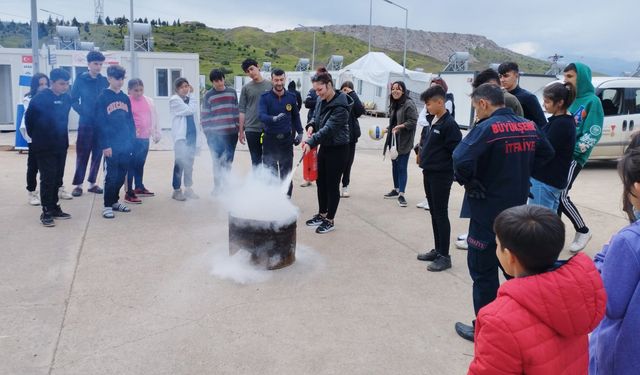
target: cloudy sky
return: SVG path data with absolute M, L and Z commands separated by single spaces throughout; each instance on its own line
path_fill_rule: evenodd
M 431 31 L 470 33 L 486 36 L 501 45 L 525 54 L 543 58 L 556 53 L 577 57 L 612 58 L 624 59 L 636 63 L 640 61 L 640 40 L 637 33 L 640 15 L 640 1 L 636 0 L 564 0 L 509 1 L 499 0 L 487 1 L 468 0 L 448 1 L 418 0 L 393 0 L 409 10 L 409 28 Z M 266 1 L 244 0 L 180 0 L 176 1 L 134 0 L 134 17 L 191 20 L 201 21 L 212 27 L 225 28 L 240 26 L 255 26 L 267 31 L 275 31 L 294 28 L 299 24 L 314 26 L 333 24 L 369 24 L 370 0 L 276 0 Z M 76 16 L 80 21 L 93 20 L 93 0 L 38 0 L 38 8 L 64 15 L 66 20 Z M 373 25 L 404 27 L 404 11 L 381 0 L 373 0 Z M 30 0 L 0 0 L 0 19 L 27 20 L 30 16 Z M 105 15 L 113 17 L 129 13 L 129 0 L 104 0 Z M 46 19 L 50 14 L 39 9 L 39 18 Z

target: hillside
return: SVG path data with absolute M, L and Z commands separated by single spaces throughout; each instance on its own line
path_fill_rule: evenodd
M 335 25 L 318 28 L 302 28 L 271 33 L 254 28 L 246 27 L 231 29 L 219 29 L 209 28 L 200 23 L 184 23 L 180 25 L 154 27 L 155 51 L 180 52 L 195 52 L 200 54 L 200 70 L 204 74 L 214 67 L 222 67 L 231 75 L 241 75 L 240 62 L 249 56 L 260 62 L 270 61 L 274 67 L 292 70 L 301 56 L 311 59 L 314 29 L 316 33 L 316 65 L 326 63 L 331 55 L 343 55 L 345 65 L 354 61 L 368 51 L 368 26 L 341 26 Z M 492 41 L 482 36 L 462 34 L 438 33 L 410 30 L 407 59 L 407 68 L 412 69 L 421 68 L 428 72 L 437 72 L 444 68 L 448 56 L 451 52 L 468 50 L 473 56 L 470 69 L 485 69 L 489 63 L 510 60 L 517 61 L 527 72 L 542 73 L 548 68 L 545 62 L 520 55 L 499 46 Z M 122 35 L 127 33 L 127 27 L 87 24 L 81 24 L 80 36 L 83 41 L 92 41 L 103 50 L 122 49 L 123 43 Z M 373 50 L 387 53 L 395 61 L 402 63 L 403 43 L 403 29 L 376 26 L 373 30 Z M 0 45 L 7 47 L 30 47 L 29 28 L 24 24 L 19 24 L 10 30 L 5 27 L 0 30 Z M 42 24 L 40 44 L 50 41 L 53 28 Z

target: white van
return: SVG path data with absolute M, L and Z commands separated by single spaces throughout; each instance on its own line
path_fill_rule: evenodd
M 640 78 L 634 77 L 594 77 L 592 81 L 596 94 L 602 102 L 604 114 L 604 120 L 602 137 L 590 155 L 590 160 L 610 160 L 620 158 L 630 142 L 630 137 L 632 133 L 640 129 Z

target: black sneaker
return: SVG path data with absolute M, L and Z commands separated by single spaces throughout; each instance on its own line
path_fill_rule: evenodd
M 398 196 L 398 205 L 401 207 L 407 207 L 407 202 L 403 195 L 399 195 L 401 196 Z
M 305 222 L 306 225 L 309 226 L 317 226 L 321 225 L 324 221 L 325 220 L 323 216 L 319 214 L 316 214 L 310 219 Z
M 475 329 L 474 325 L 467 325 L 463 323 L 459 322 L 455 322 L 455 330 L 458 335 L 464 339 L 469 341 L 474 342 L 474 333 Z
M 43 212 L 40 217 L 40 220 L 43 226 L 47 227 L 51 227 L 55 226 L 54 218 L 53 217 L 50 213 L 46 212 L 47 213 Z
M 317 229 L 316 227 L 316 233 L 321 234 L 327 233 L 334 230 L 334 226 L 333 222 L 329 221 L 328 219 L 324 219 L 322 223 Z
M 51 215 L 54 219 L 59 220 L 63 220 L 70 219 L 71 217 L 71 215 L 67 213 L 63 212 L 60 205 L 58 205 L 52 212 L 51 210 Z
M 394 199 L 399 196 L 399 192 L 394 189 L 389 192 L 390 193 L 384 194 L 384 199 Z
M 450 256 L 448 256 L 438 255 L 438 256 L 427 268 L 428 271 L 434 272 L 438 272 L 443 271 L 452 267 L 451 263 L 451 259 Z
M 417 259 L 421 261 L 433 261 L 437 259 L 438 255 L 437 251 L 434 249 L 430 250 L 430 251 L 420 254 L 417 255 Z

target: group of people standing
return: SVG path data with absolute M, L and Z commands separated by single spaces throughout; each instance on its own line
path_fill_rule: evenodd
M 640 321 L 622 307 L 632 305 L 640 280 L 640 268 L 635 260 L 640 249 L 627 241 L 638 239 L 637 177 L 637 150 L 633 150 L 640 137 L 636 136 L 619 167 L 625 187 L 624 201 L 632 224 L 621 232 L 597 255 L 595 264 L 585 254 L 578 254 L 592 236 L 568 194 L 602 132 L 603 110 L 592 85 L 590 68 L 580 63 L 569 64 L 564 70 L 565 82 L 549 84 L 543 91 L 544 108 L 552 117 L 546 118 L 536 97 L 518 86 L 519 69 L 516 63 L 504 63 L 497 69 L 480 72 L 473 83 L 472 101 L 476 116 L 475 124 L 464 139 L 447 105 L 446 84 L 440 79 L 420 95 L 426 116 L 417 115 L 401 81 L 391 84 L 390 117 L 385 151 L 391 154 L 394 189 L 383 197 L 398 199 L 399 206 L 405 206 L 406 162 L 410 148 L 404 143 L 406 138 L 413 139 L 417 118 L 426 125 L 415 148 L 427 199 L 421 206 L 430 209 L 435 248 L 417 256 L 419 261 L 429 261 L 428 271 L 440 271 L 450 268 L 448 200 L 454 180 L 466 188 L 460 217 L 470 219 L 468 233 L 462 236 L 467 249 L 467 263 L 473 283 L 473 305 L 477 319 L 469 325 L 457 322 L 454 329 L 461 337 L 476 342 L 474 359 L 468 372 L 474 374 L 531 373 L 624 373 L 637 366 L 638 347 L 625 338 L 640 327 Z M 575 255 L 567 261 L 557 261 L 564 247 L 565 233 L 561 213 L 567 214 L 577 233 L 568 248 Z M 499 286 L 499 269 L 509 282 Z M 624 337 L 624 344 L 613 344 L 613 337 Z M 606 345 L 615 345 L 616 355 L 606 349 Z M 616 252 L 616 260 L 610 253 L 612 246 Z M 610 267 L 608 272 L 603 271 L 603 263 Z M 594 330 L 590 343 L 587 335 Z
M 82 195 L 87 165 L 91 157 L 88 180 L 89 184 L 88 192 L 104 195 L 103 218 L 114 218 L 114 211 L 129 212 L 129 208 L 119 201 L 119 192 L 127 176 L 128 184 L 125 200 L 132 203 L 141 203 L 136 194 L 150 196 L 155 195 L 145 188 L 142 179 L 150 138 L 159 141 L 160 133 L 157 127 L 157 117 L 152 100 L 144 95 L 144 86 L 140 79 L 129 80 L 128 95 L 123 93 L 125 69 L 118 65 L 108 66 L 106 78 L 100 74 L 105 58 L 98 50 L 87 53 L 88 70 L 77 77 L 69 95 L 70 74 L 66 70 L 58 68 L 51 71 L 50 79 L 41 73 L 33 77 L 30 91 L 25 98 L 24 130 L 29 146 L 29 156 L 27 172 L 27 187 L 30 205 L 42 205 L 41 223 L 45 226 L 55 226 L 55 220 L 72 218 L 70 214 L 63 212 L 58 203 L 58 199 L 71 199 Z M 70 194 L 64 189 L 63 180 L 68 145 L 68 118 L 71 107 L 80 115 L 76 148 L 76 170 L 73 181 L 74 188 Z M 102 157 L 105 156 L 105 186 L 104 190 L 96 184 Z M 34 175 L 40 173 L 40 194 L 35 193 L 36 184 Z

